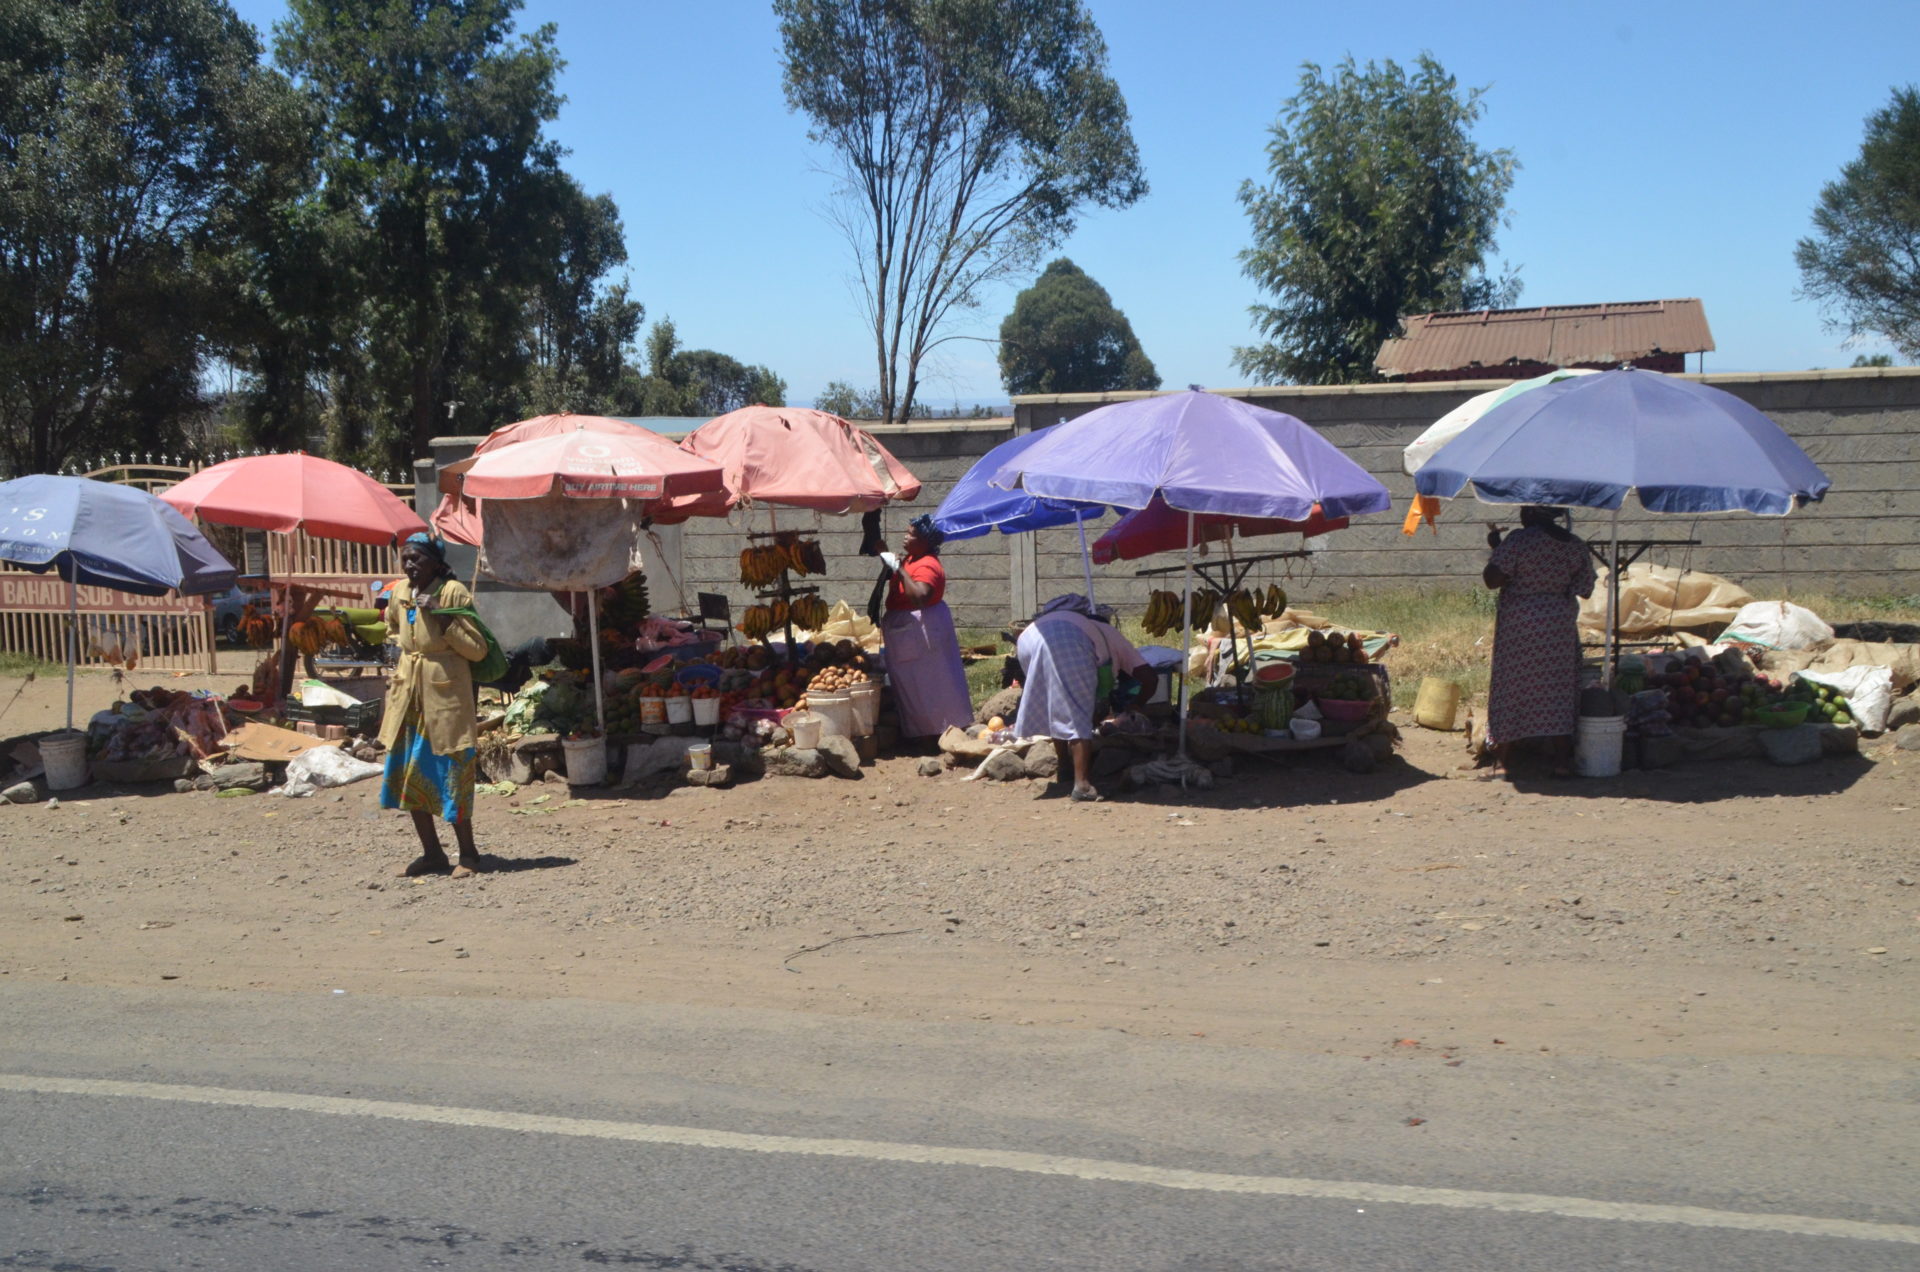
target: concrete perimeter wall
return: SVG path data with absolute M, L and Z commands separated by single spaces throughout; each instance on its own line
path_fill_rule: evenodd
M 1780 423 L 1834 481 L 1826 500 L 1782 519 L 1732 515 L 1695 518 L 1655 517 L 1630 506 L 1622 517 L 1622 536 L 1701 540 L 1697 548 L 1657 550 L 1644 559 L 1715 572 L 1755 590 L 1857 594 L 1920 593 L 1920 368 L 1691 376 L 1742 397 Z M 1381 479 L 1395 497 L 1395 510 L 1313 542 L 1313 560 L 1257 568 L 1252 582 L 1280 579 L 1306 605 L 1363 590 L 1475 586 L 1485 558 L 1485 520 L 1513 520 L 1471 500 L 1446 506 L 1438 529 L 1407 538 L 1398 531 L 1412 484 L 1400 468 L 1403 448 L 1434 420 L 1497 381 L 1422 384 L 1228 389 L 1221 393 L 1300 417 Z M 819 536 L 830 567 L 822 595 L 863 607 L 878 565 L 857 555 L 859 520 L 761 508 L 722 520 L 696 520 L 664 534 L 660 570 L 650 572 L 651 596 L 664 613 L 701 590 L 724 592 L 738 608 L 748 600 L 737 580 L 737 559 L 748 529 L 797 528 Z M 956 621 L 963 628 L 997 629 L 1050 596 L 1083 587 L 1078 537 L 1069 529 L 1031 535 L 989 536 L 948 545 L 943 552 Z M 868 426 L 925 484 L 919 500 L 886 512 L 885 533 L 896 548 L 909 517 L 932 510 L 975 461 L 1016 432 L 1047 427 L 1135 393 L 1017 398 L 1013 420 L 929 421 Z M 563 625 L 550 601 L 482 588 L 483 604 L 503 639 Z M 1095 568 L 1096 594 L 1104 601 L 1137 609 L 1150 587 L 1135 570 L 1180 562 L 1174 555 Z M 477 438 L 443 438 L 417 472 L 423 516 L 435 502 L 433 469 L 468 454 Z M 1605 536 L 1604 515 L 1575 513 L 1578 533 Z M 1246 540 L 1248 552 L 1299 547 L 1297 537 Z M 1089 525 L 1090 539 L 1112 524 L 1111 518 Z M 455 565 L 465 578 L 470 559 Z

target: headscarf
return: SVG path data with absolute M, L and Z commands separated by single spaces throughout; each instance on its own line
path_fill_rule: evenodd
M 1047 614 L 1063 611 L 1070 611 L 1091 619 L 1096 619 L 1100 617 L 1094 605 L 1084 594 L 1070 593 L 1057 596 L 1039 607 L 1035 614 L 1036 619 Z
M 423 531 L 411 534 L 404 542 L 403 547 L 418 547 L 428 552 L 438 560 L 442 567 L 446 567 L 448 546 L 444 539 Z
M 931 514 L 922 514 L 911 521 L 910 526 L 914 532 L 927 542 L 930 548 L 937 551 L 944 542 L 946 535 L 935 527 Z

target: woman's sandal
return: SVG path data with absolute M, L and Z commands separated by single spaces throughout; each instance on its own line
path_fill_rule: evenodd
M 1077 787 L 1072 790 L 1069 799 L 1074 802 L 1103 802 L 1103 797 L 1095 790 L 1091 788 L 1082 789 Z

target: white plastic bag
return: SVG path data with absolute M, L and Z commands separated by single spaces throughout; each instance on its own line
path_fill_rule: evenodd
M 364 779 L 379 776 L 383 771 L 383 765 L 359 760 L 339 747 L 321 746 L 301 753 L 288 764 L 285 783 L 274 792 L 287 797 L 307 797 L 317 790 L 342 786 Z
M 1797 674 L 1798 678 L 1835 690 L 1843 694 L 1858 726 L 1864 733 L 1881 733 L 1885 729 L 1892 702 L 1892 670 L 1885 665 L 1856 665 L 1837 671 L 1802 671 Z
M 1738 641 L 1771 649 L 1797 650 L 1810 648 L 1833 640 L 1835 633 L 1831 627 L 1811 611 L 1786 601 L 1760 601 L 1743 606 L 1721 636 L 1722 641 Z

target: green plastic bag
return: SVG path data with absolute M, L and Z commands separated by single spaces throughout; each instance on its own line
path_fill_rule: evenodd
M 475 684 L 485 685 L 501 679 L 508 671 L 508 660 L 499 642 L 474 609 L 470 607 L 435 608 L 433 612 L 438 617 L 463 617 L 469 619 L 486 642 L 487 650 L 485 655 L 471 664 L 471 673 Z

